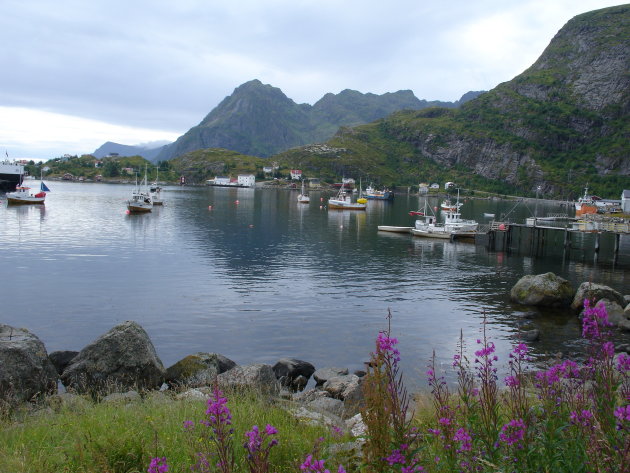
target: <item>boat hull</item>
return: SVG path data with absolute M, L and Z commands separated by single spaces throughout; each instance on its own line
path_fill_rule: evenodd
M 137 204 L 133 204 L 129 203 L 127 206 L 130 213 L 144 213 L 151 212 L 153 206 L 152 204 L 149 206 Z
M 380 231 L 396 233 L 410 233 L 413 227 L 403 226 L 377 226 L 378 230 Z
M 16 198 L 7 196 L 7 202 L 8 204 L 17 205 L 25 205 L 40 204 L 44 204 L 45 202 L 45 197 L 39 198 Z
M 348 203 L 342 202 L 338 203 L 329 201 L 328 206 L 329 209 L 338 210 L 366 210 L 367 205 L 360 203 Z
M 584 204 L 576 204 L 576 210 L 575 215 L 578 216 L 589 214 L 596 214 L 598 210 L 596 205 Z
M 428 238 L 443 239 L 451 239 L 451 233 L 443 231 L 434 231 L 415 228 L 411 230 L 412 235 L 420 237 Z

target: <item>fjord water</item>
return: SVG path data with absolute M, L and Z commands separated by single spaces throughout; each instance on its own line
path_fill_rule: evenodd
M 312 192 L 310 205 L 297 204 L 295 192 L 285 190 L 169 187 L 163 191 L 166 205 L 146 215 L 127 215 L 125 202 L 132 187 L 123 185 L 52 182 L 45 206 L 8 206 L 0 194 L 0 240 L 2 244 L 2 323 L 30 329 L 43 340 L 48 351 L 78 350 L 120 322 L 134 319 L 147 330 L 165 367 L 197 351 L 221 353 L 239 363 L 275 363 L 280 357 L 295 357 L 312 362 L 316 367 L 335 366 L 362 369 L 379 331 L 387 328 L 387 311 L 392 313 L 392 332 L 400 341 L 404 369 L 412 385 L 423 385 L 423 372 L 434 350 L 438 362 L 448 369 L 462 330 L 468 354 L 475 350 L 485 314 L 488 322 L 486 329 L 504 363 L 518 330 L 541 329 L 541 341 L 531 344 L 536 359 L 559 352 L 572 353 L 581 350 L 580 327 L 575 315 L 560 311 L 538 312 L 509 303 L 509 290 L 522 275 L 552 271 L 577 285 L 586 280 L 606 284 L 630 294 L 630 242 L 622 239 L 622 252 L 615 261 L 605 254 L 611 244 L 604 239 L 598 259 L 592 251 L 593 243 L 585 240 L 586 251 L 576 250 L 563 257 L 562 242 L 549 241 L 542 257 L 522 252 L 493 251 L 473 243 L 430 240 L 404 235 L 377 232 L 377 225 L 413 225 L 407 211 L 421 207 L 424 201 L 415 195 L 397 195 L 394 202 L 370 201 L 367 212 L 329 211 L 320 207 L 331 194 Z M 483 222 L 483 212 L 504 213 L 514 208 L 514 202 L 471 200 L 462 207 L 463 216 Z M 519 221 L 535 212 L 541 215 L 560 211 L 555 203 L 530 201 L 515 208 L 509 218 Z M 436 198 L 429 205 L 440 205 Z

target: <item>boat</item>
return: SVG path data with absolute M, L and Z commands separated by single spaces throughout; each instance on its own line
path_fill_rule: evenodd
M 365 191 L 365 198 L 373 200 L 393 200 L 395 194 L 391 191 L 386 189 L 382 190 L 377 190 L 370 184 Z
M 153 204 L 150 192 L 147 186 L 146 166 L 145 168 L 145 175 L 140 187 L 138 184 L 136 174 L 136 186 L 133 191 L 131 198 L 127 202 L 127 208 L 130 213 L 146 213 L 152 211 Z
M 15 191 L 18 186 L 21 186 L 24 178 L 24 166 L 8 159 L 8 154 L 5 151 L 7 158 L 0 163 L 0 191 L 10 192 Z
M 41 178 L 40 191 L 34 195 L 30 191 L 30 187 L 22 185 L 22 183 L 16 186 L 15 191 L 6 194 L 7 202 L 9 204 L 15 204 L 19 205 L 26 204 L 45 204 L 46 193 L 51 191 L 50 190 Z
M 404 226 L 390 226 L 382 225 L 377 227 L 378 231 L 397 233 L 410 233 L 413 228 L 414 227 Z
M 310 199 L 309 195 L 305 192 L 304 180 L 302 180 L 301 192 L 300 193 L 297 198 L 298 203 L 306 203 L 306 204 L 310 203 Z
M 587 214 L 596 214 L 598 209 L 596 204 L 592 196 L 588 194 L 588 187 L 586 185 L 584 195 L 578 199 L 575 203 L 575 215 L 579 216 Z
M 360 197 L 354 202 L 352 200 L 352 196 L 345 189 L 343 183 L 337 194 L 334 198 L 329 198 L 328 203 L 328 209 L 345 210 L 366 210 L 367 206 L 367 199 Z
M 155 181 L 150 185 L 149 191 L 153 205 L 163 205 L 163 200 L 161 194 L 162 189 L 159 185 L 158 180 L 159 172 L 159 168 L 157 168 L 157 172 Z
M 444 224 L 446 228 L 452 232 L 455 232 L 459 234 L 469 234 L 473 235 L 478 230 L 479 224 L 475 220 L 467 219 L 462 219 L 459 210 L 462 204 L 459 201 L 459 190 L 455 207 L 458 210 L 447 210 L 444 214 Z
M 441 203 L 440 208 L 444 211 L 458 211 L 458 210 L 461 205 L 458 201 L 455 205 L 451 202 L 450 198 L 447 198 Z
M 493 213 L 485 213 L 482 215 L 486 218 L 494 218 L 495 216 L 495 214 Z
M 424 211 L 419 211 L 421 218 L 416 220 L 414 226 L 411 230 L 411 233 L 415 236 L 431 238 L 450 239 L 451 237 L 451 231 L 446 228 L 444 224 L 438 223 L 436 215 L 430 214 L 431 209 L 428 206 L 426 198 L 425 201 Z
M 409 211 L 409 215 L 412 216 L 424 216 L 424 211 L 420 210 L 415 210 L 417 211 Z

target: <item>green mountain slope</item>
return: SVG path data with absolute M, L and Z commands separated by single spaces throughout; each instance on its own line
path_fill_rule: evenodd
M 540 184 L 547 195 L 570 197 L 580 193 L 587 182 L 596 194 L 618 199 L 622 189 L 630 186 L 630 4 L 582 14 L 569 21 L 556 35 L 536 63 L 520 75 L 456 109 L 433 108 L 417 111 L 400 111 L 371 124 L 342 130 L 323 147 L 312 146 L 288 151 L 277 156 L 282 162 L 322 176 L 343 173 L 347 176 L 372 175 L 389 185 L 411 185 L 430 180 L 455 180 L 463 187 L 479 186 L 503 192 L 532 192 Z

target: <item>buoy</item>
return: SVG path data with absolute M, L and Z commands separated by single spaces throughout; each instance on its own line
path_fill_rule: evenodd
M 235 203 L 236 204 L 238 205 L 239 204 L 239 200 L 236 200 Z
M 255 225 L 251 224 L 250 223 L 249 228 L 253 228 L 254 226 Z
M 323 206 L 319 205 L 321 206 L 319 206 L 320 210 L 323 209 Z
M 323 197 L 320 197 L 320 202 L 323 202 Z
M 128 215 L 130 214 L 130 211 L 128 210 L 127 209 L 125 213 Z
M 438 208 L 436 205 L 434 208 L 434 211 L 437 211 L 438 209 Z
M 212 210 L 212 205 L 209 205 L 208 208 L 208 210 Z

